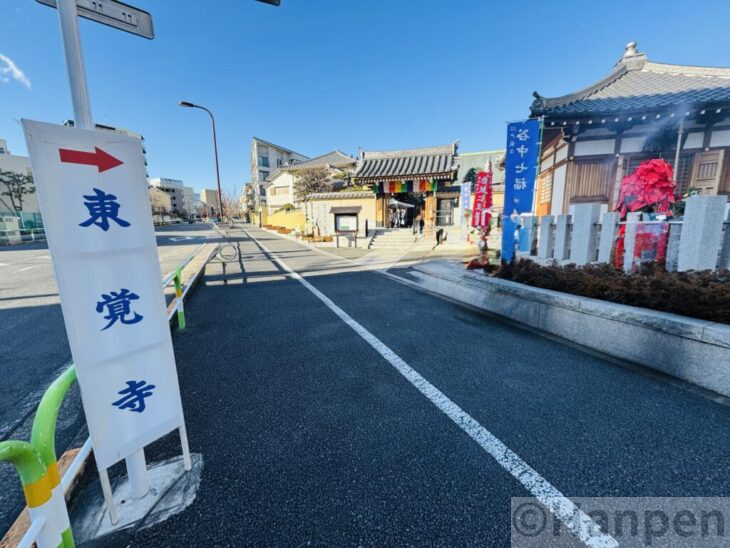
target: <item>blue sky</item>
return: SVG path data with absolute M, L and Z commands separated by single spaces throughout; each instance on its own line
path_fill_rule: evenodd
M 283 0 L 279 8 L 248 0 L 126 0 L 153 13 L 156 37 L 152 42 L 84 20 L 80 23 L 95 122 L 132 129 L 145 135 L 150 175 L 182 179 L 196 189 L 213 187 L 214 175 L 209 120 L 204 112 L 177 107 L 181 99 L 205 105 L 216 114 L 223 187 L 232 188 L 248 180 L 249 144 L 253 134 L 313 157 L 336 148 L 355 155 L 359 147 L 376 150 L 436 145 L 459 139 L 461 152 L 503 147 L 506 121 L 527 117 L 533 89 L 549 97 L 575 91 L 606 75 L 620 56 L 627 41 L 636 40 L 652 61 L 730 67 L 727 22 L 730 18 L 730 4 L 726 1 L 619 0 L 592 2 L 568 0 L 505 2 L 482 0 Z M 31 0 L 0 1 L 0 95 L 0 133 L 14 153 L 26 153 L 19 121 L 21 117 L 58 123 L 72 116 L 56 12 Z M 8 58 L 21 73 L 8 70 Z

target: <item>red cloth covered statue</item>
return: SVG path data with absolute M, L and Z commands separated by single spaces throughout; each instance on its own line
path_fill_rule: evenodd
M 621 213 L 621 219 L 625 220 L 628 213 L 642 210 L 655 213 L 670 213 L 670 205 L 675 202 L 675 185 L 672 167 L 668 162 L 660 159 L 651 159 L 640 164 L 634 172 L 623 179 L 620 186 L 620 193 L 615 209 Z
M 671 216 L 671 204 L 676 201 L 672 166 L 666 161 L 659 159 L 651 159 L 640 164 L 634 172 L 623 179 L 620 186 L 618 200 L 614 210 L 621 213 L 621 221 L 626 221 L 628 213 L 633 212 L 662 213 L 669 217 Z M 613 264 L 618 268 L 622 268 L 624 259 L 624 241 L 626 225 L 621 224 L 619 231 Z

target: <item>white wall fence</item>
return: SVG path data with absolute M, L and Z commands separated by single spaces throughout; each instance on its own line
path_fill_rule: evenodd
M 621 223 L 619 213 L 611 212 L 601 213 L 601 204 L 576 204 L 571 215 L 546 215 L 539 218 L 531 215 L 522 215 L 518 251 L 518 257 L 527 257 L 542 264 L 568 264 L 585 265 L 591 263 L 613 263 L 620 226 L 625 225 L 623 269 L 629 272 L 636 264 L 636 260 L 651 260 L 653 249 L 641 248 L 649 253 L 636 259 L 634 252 L 638 234 L 643 234 L 649 231 L 668 231 L 666 251 L 666 267 L 668 271 L 730 269 L 730 207 L 725 196 L 697 196 L 688 198 L 683 219 L 664 221 L 644 221 L 641 213 L 629 213 L 626 221 Z

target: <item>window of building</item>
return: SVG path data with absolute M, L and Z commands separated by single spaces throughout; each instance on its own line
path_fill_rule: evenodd
M 269 176 L 269 172 L 267 171 L 259 171 L 258 174 L 259 181 L 263 181 Z
M 281 158 L 277 158 L 276 163 L 277 167 L 281 167 L 283 165 L 282 160 Z
M 259 164 L 257 164 L 261 167 L 269 167 L 269 157 L 267 156 L 259 156 Z
M 542 173 L 539 177 L 538 184 L 539 194 L 539 203 L 550 203 L 552 198 L 553 178 L 553 171 L 551 171 Z

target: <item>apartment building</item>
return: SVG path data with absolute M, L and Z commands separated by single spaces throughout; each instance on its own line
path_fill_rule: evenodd
M 192 187 L 184 186 L 183 181 L 174 179 L 157 177 L 149 179 L 149 184 L 153 187 L 158 188 L 170 196 L 171 207 L 171 211 L 180 216 L 192 215 L 195 211 L 194 194 Z
M 263 186 L 267 178 L 279 168 L 308 160 L 308 157 L 286 148 L 253 136 L 250 152 L 250 160 L 251 188 L 253 203 L 251 210 L 256 214 L 261 212 L 261 208 L 265 205 L 266 196 Z

